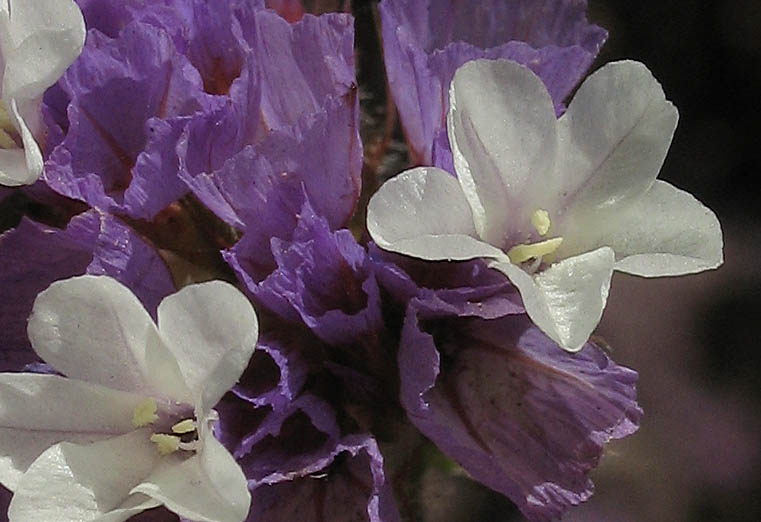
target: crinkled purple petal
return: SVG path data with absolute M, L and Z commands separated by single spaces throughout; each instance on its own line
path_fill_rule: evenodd
M 125 27 L 116 39 L 109 38 L 95 30 L 89 32 L 87 42 L 81 56 L 69 69 L 59 84 L 70 100 L 67 112 L 68 119 L 65 138 L 49 155 L 45 178 L 49 186 L 63 195 L 84 201 L 93 206 L 104 210 L 124 212 L 135 218 L 151 218 L 168 204 L 188 190 L 177 177 L 178 161 L 174 149 L 186 119 L 199 111 L 213 107 L 221 103 L 204 93 L 198 73 L 184 57 L 177 53 L 170 37 L 165 31 L 150 25 L 133 22 Z
M 318 17 L 306 16 L 298 23 L 290 24 L 272 11 L 239 7 L 236 11 L 244 36 L 256 58 L 259 76 L 263 79 L 261 112 L 266 130 L 286 130 L 296 125 L 304 116 L 320 112 L 329 100 L 342 98 L 348 111 L 355 114 L 358 103 L 354 70 L 353 42 L 354 38 L 353 19 L 348 15 L 332 13 Z
M 519 295 L 515 289 L 503 275 L 491 269 L 481 260 L 455 263 L 428 262 L 384 251 L 371 244 L 369 250 L 378 283 L 397 301 L 405 305 L 413 298 L 436 302 L 441 311 L 460 316 L 472 316 L 488 319 L 523 313 L 524 309 Z
M 233 16 L 231 2 L 210 2 L 203 0 L 183 1 L 189 13 L 178 33 L 176 39 L 185 39 L 185 44 L 182 50 L 200 74 L 203 81 L 204 90 L 210 94 L 228 94 L 233 81 L 240 75 L 246 61 L 248 46 L 242 37 L 242 31 L 237 18 Z M 260 5 L 251 4 L 257 9 L 261 9 Z M 173 29 L 169 25 L 168 30 Z
M 517 2 L 488 1 L 475 4 L 447 0 L 439 1 L 385 0 L 380 6 L 386 68 L 391 89 L 416 163 L 433 165 L 434 140 L 443 145 L 440 134 L 445 129 L 449 85 L 456 69 L 466 61 L 478 58 L 509 59 L 527 65 L 543 79 L 554 100 L 558 113 L 563 111 L 562 102 L 592 63 L 607 35 L 603 29 L 586 22 L 586 2 L 574 0 L 524 0 Z M 448 162 L 440 150 L 438 165 L 446 167 Z
M 258 426 L 243 437 L 233 453 L 243 469 L 251 487 L 279 482 L 302 476 L 311 472 L 312 463 L 328 454 L 335 446 L 339 438 L 339 431 L 334 411 L 326 402 L 311 394 L 303 394 L 283 409 L 270 411 Z
M 290 241 L 272 237 L 271 248 L 277 268 L 260 283 L 256 283 L 244 273 L 239 274 L 259 303 L 287 319 L 303 321 L 321 340 L 334 345 L 348 344 L 382 328 L 380 294 L 366 252 L 346 229 L 331 232 L 327 220 L 316 214 L 307 201 L 300 212 L 297 226 Z M 241 250 L 235 249 L 228 259 L 236 258 Z M 241 264 L 231 263 L 237 269 Z
M 2 370 L 19 370 L 25 364 L 38 360 L 27 340 L 26 323 L 36 296 L 54 281 L 86 273 L 110 275 L 131 288 L 153 315 L 160 300 L 175 290 L 168 270 L 157 253 L 128 227 L 116 219 L 91 210 L 72 219 L 64 231 L 39 224 L 24 218 L 17 228 L 5 232 L 0 238 L 0 262 L 5 268 L 0 276 L 0 329 L 5 333 L 0 358 Z
M 368 436 L 356 435 L 344 439 L 332 449 L 330 453 L 315 461 L 301 471 L 301 475 L 288 480 L 256 488 L 252 494 L 252 509 L 247 522 L 279 522 L 285 520 L 352 522 L 396 522 L 400 520 L 393 498 L 390 485 L 385 473 L 382 455 L 375 440 Z
M 307 364 L 302 358 L 300 353 L 301 345 L 304 339 L 291 329 L 287 331 L 280 330 L 276 336 L 271 333 L 265 334 L 258 340 L 256 349 L 247 367 L 236 386 L 232 390 L 234 394 L 256 406 L 270 406 L 274 409 L 281 409 L 297 398 L 306 380 L 308 369 Z
M 361 151 L 354 114 L 349 114 L 341 101 L 330 103 L 326 109 L 301 120 L 290 132 L 273 131 L 256 145 L 247 147 L 227 161 L 222 168 L 214 172 L 203 169 L 207 165 L 213 168 L 221 159 L 211 159 L 216 147 L 231 148 L 235 137 L 215 134 L 220 126 L 208 121 L 189 128 L 190 135 L 180 144 L 188 154 L 188 166 L 181 175 L 196 196 L 219 217 L 231 225 L 246 231 L 253 250 L 263 250 L 262 259 L 257 259 L 256 264 L 273 265 L 268 243 L 271 237 L 289 238 L 296 224 L 296 218 L 302 206 L 304 190 L 316 212 L 327 219 L 333 229 L 342 227 L 354 212 L 360 188 Z
M 202 174 L 212 173 L 222 168 L 226 160 L 232 158 L 246 146 L 255 143 L 259 129 L 259 108 L 261 96 L 260 83 L 253 64 L 253 56 L 249 53 L 239 77 L 234 80 L 230 88 L 230 102 L 216 109 L 198 116 L 188 123 L 177 145 L 177 152 L 180 158 L 182 179 L 192 187 L 196 187 L 201 196 L 213 188 L 204 187 L 211 182 L 206 176 L 197 177 Z M 221 208 L 215 208 L 221 218 L 229 222 L 231 218 L 223 213 Z M 206 196 L 210 201 L 214 201 L 214 196 Z
M 590 343 L 573 355 L 561 349 L 523 318 L 513 317 L 493 320 L 444 318 L 436 305 L 414 301 L 409 308 L 400 346 L 401 399 L 411 421 L 443 451 L 460 463 L 475 479 L 509 497 L 530 520 L 557 520 L 568 507 L 588 499 L 594 488 L 586 474 L 598 464 L 604 442 L 629 435 L 636 430 L 641 412 L 635 400 L 636 372 L 617 365 L 598 347 Z

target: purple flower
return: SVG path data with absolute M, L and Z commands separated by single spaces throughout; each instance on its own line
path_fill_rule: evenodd
M 440 309 L 415 300 L 409 307 L 399 353 L 402 401 L 412 423 L 441 449 L 464 467 L 475 479 L 508 496 L 530 520 L 557 520 L 569 507 L 587 499 L 594 489 L 586 474 L 598 464 L 604 442 L 636 432 L 641 411 L 635 401 L 636 372 L 616 365 L 596 345 L 588 344 L 576 355 L 567 354 L 526 321 L 514 317 L 492 320 L 460 318 L 450 315 L 439 317 Z
M 449 85 L 456 69 L 467 61 L 481 58 L 514 60 L 531 68 L 546 84 L 558 113 L 563 111 L 563 101 L 590 66 L 607 36 L 605 29 L 586 23 L 586 2 L 573 0 L 523 0 L 508 2 L 490 0 L 476 4 L 446 0 L 385 0 L 380 4 L 384 53 L 389 83 L 411 150 L 413 164 L 436 165 L 452 172 L 451 155 L 446 134 L 446 115 L 449 108 L 447 97 Z

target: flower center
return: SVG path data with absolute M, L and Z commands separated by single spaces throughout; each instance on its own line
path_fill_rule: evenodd
M 171 433 L 154 432 L 150 437 L 151 442 L 155 444 L 158 452 L 162 455 L 167 455 L 175 452 L 179 450 L 190 451 L 196 451 L 198 445 L 197 426 L 195 420 L 191 418 L 186 418 L 172 425 L 170 429 Z M 152 398 L 146 398 L 136 405 L 133 411 L 133 425 L 137 428 L 145 427 L 151 424 L 155 424 L 159 419 L 157 402 Z
M 507 253 L 508 256 L 513 264 L 520 264 L 533 259 L 537 260 L 533 268 L 535 270 L 542 261 L 550 262 L 554 254 L 560 246 L 563 240 L 562 236 L 533 243 L 524 243 L 513 246 Z M 538 234 L 543 237 L 547 235 L 552 225 L 548 211 L 541 209 L 536 209 L 531 217 L 531 222 Z

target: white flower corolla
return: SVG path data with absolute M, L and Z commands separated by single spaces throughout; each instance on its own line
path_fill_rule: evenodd
M 211 432 L 217 414 L 211 409 L 238 380 L 254 351 L 258 335 L 257 317 L 249 301 L 233 286 L 217 281 L 188 286 L 161 301 L 157 326 L 132 292 L 109 277 L 83 276 L 54 283 L 37 297 L 27 331 L 36 354 L 64 376 L 22 373 L 0 373 L 0 481 L 14 493 L 8 512 L 10 522 L 122 521 L 146 509 L 163 505 L 184 518 L 197 521 L 240 522 L 248 515 L 250 496 L 242 470 Z
M 84 44 L 86 32 L 82 14 L 74 0 L 0 0 L 0 185 L 13 186 L 34 183 L 42 172 L 43 158 L 37 141 L 41 132 L 41 102 L 44 91 L 56 82 L 68 67 L 80 54 Z
M 504 273 L 519 290 L 529 317 L 552 339 L 569 351 L 579 350 L 600 320 L 608 295 L 613 269 L 646 277 L 681 275 L 714 268 L 722 263 L 722 233 L 716 216 L 688 193 L 656 179 L 672 139 L 679 115 L 645 65 L 629 61 L 610 63 L 591 75 L 580 87 L 565 113 L 557 120 L 550 97 L 541 80 L 528 69 L 513 62 L 477 60 L 458 68 L 451 85 L 448 131 L 457 177 L 431 166 L 411 169 L 386 182 L 369 202 L 367 224 L 371 237 L 381 248 L 427 260 L 489 259 L 489 266 Z

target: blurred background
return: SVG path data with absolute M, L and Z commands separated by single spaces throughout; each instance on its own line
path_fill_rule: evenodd
M 761 192 L 754 183 L 761 164 L 761 134 L 758 130 L 761 100 L 761 0 L 727 0 L 719 3 L 702 0 L 589 0 L 588 19 L 609 30 L 609 39 L 592 70 L 612 60 L 633 59 L 645 63 L 662 84 L 666 95 L 680 111 L 680 122 L 660 177 L 693 194 L 718 215 L 725 235 L 725 264 L 719 270 L 688 277 L 646 280 L 617 273 L 604 317 L 597 333 L 608 342 L 616 361 L 639 371 L 639 401 L 645 412 L 638 434 L 609 445 L 599 468 L 593 474 L 597 492 L 590 501 L 570 511 L 564 521 L 660 522 L 761 521 L 761 275 L 758 260 L 761 256 Z M 509 521 L 522 519 L 510 503 L 460 474 L 429 469 L 424 481 L 427 521 Z M 377 53 L 370 40 L 375 2 L 353 2 L 359 50 L 366 55 Z M 393 140 L 379 172 L 391 175 L 405 168 L 403 154 L 395 155 Z M 360 55 L 360 86 L 379 85 L 384 71 L 363 69 Z M 363 100 L 366 113 L 375 105 L 382 114 L 383 97 Z M 372 138 L 365 137 L 366 152 L 372 156 Z

